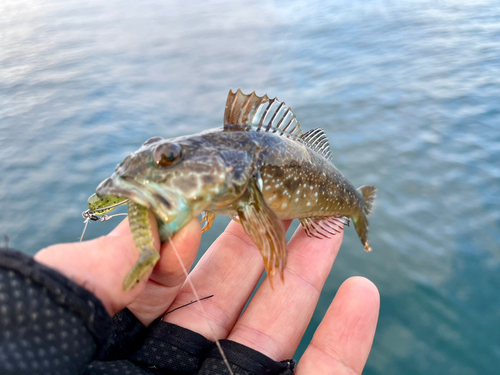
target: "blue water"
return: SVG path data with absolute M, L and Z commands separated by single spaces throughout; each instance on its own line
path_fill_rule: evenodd
M 363 275 L 376 283 L 381 293 L 380 323 L 364 374 L 499 374 L 500 352 L 500 8 L 497 1 L 318 1 L 275 3 L 257 0 L 250 5 L 228 1 L 207 2 L 147 1 L 1 1 L 0 8 L 0 234 L 8 234 L 11 246 L 32 253 L 52 243 L 77 240 L 82 230 L 81 211 L 97 184 L 112 173 L 114 166 L 151 136 L 173 137 L 220 125 L 229 87 L 280 97 L 292 106 L 304 129 L 323 127 L 329 135 L 335 164 L 355 185 L 376 184 L 379 194 L 370 228 L 373 253 L 365 254 L 353 230 L 347 230 L 345 240 L 310 326 L 295 357 L 299 359 L 340 284 L 351 275 Z M 204 235 L 203 250 L 222 231 L 228 220 L 218 220 L 211 231 Z M 92 225 L 87 239 L 108 232 L 117 222 Z

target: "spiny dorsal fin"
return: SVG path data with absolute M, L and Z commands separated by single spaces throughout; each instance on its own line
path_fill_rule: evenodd
M 300 141 L 313 150 L 317 152 L 323 156 L 327 159 L 331 159 L 331 154 L 329 142 L 328 138 L 324 130 L 320 128 L 310 130 L 305 133 L 300 137 Z
M 276 98 L 270 99 L 266 94 L 262 97 L 257 96 L 255 91 L 248 95 L 243 94 L 239 88 L 234 94 L 230 89 L 227 100 L 224 117 L 224 131 L 260 131 L 276 133 L 289 138 L 296 139 L 302 135 L 302 131 L 300 127 L 300 123 L 296 120 L 296 116 L 292 113 L 290 108 Z

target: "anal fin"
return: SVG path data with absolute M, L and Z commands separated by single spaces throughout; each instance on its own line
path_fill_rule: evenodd
M 273 210 L 266 204 L 254 178 L 249 183 L 247 195 L 249 195 L 242 202 L 237 210 L 240 222 L 245 231 L 257 246 L 261 253 L 271 286 L 274 274 L 279 270 L 283 280 L 283 272 L 286 265 L 287 252 L 286 247 L 285 232 L 281 221 Z
M 311 218 L 299 219 L 306 233 L 309 237 L 313 237 L 321 239 L 326 238 L 330 238 L 334 235 L 341 232 L 344 226 L 345 225 L 349 226 L 349 219 L 343 216 L 332 216 L 334 217 Z

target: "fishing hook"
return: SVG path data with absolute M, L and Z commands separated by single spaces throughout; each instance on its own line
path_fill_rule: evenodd
M 97 221 L 104 222 L 111 219 L 112 218 L 118 216 L 127 216 L 127 213 L 120 213 L 112 215 L 105 215 L 99 216 L 93 211 L 89 209 L 83 212 L 82 211 L 82 216 L 85 220 L 84 221 L 85 225 L 82 234 L 80 238 L 80 242 L 82 242 L 85 233 L 88 225 L 89 221 Z M 96 211 L 101 211 L 116 207 L 117 206 L 121 204 L 115 204 L 113 205 L 99 209 Z

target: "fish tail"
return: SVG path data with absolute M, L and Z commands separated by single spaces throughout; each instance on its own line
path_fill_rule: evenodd
M 371 247 L 368 241 L 368 230 L 369 226 L 367 217 L 372 213 L 373 205 L 376 195 L 376 188 L 372 186 L 363 186 L 357 189 L 363 195 L 363 201 L 358 215 L 353 217 L 353 221 L 355 228 L 362 243 L 366 251 L 371 252 Z

